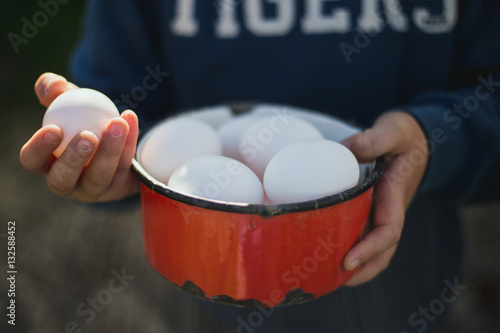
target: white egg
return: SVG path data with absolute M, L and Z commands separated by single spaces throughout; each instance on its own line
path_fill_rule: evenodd
M 224 156 L 201 156 L 190 160 L 181 165 L 172 175 L 167 185 L 175 190 L 184 194 L 191 195 L 207 199 L 237 203 L 260 204 L 264 203 L 264 194 L 262 184 L 256 175 L 246 166 L 240 162 Z
M 59 157 L 69 143 L 76 135 L 85 130 L 92 131 L 99 139 L 105 126 L 110 119 L 120 116 L 119 112 L 115 105 L 107 96 L 100 92 L 92 89 L 84 88 L 79 88 L 65 92 L 58 96 L 50 105 L 46 111 L 43 120 L 43 126 L 54 124 L 61 128 L 63 132 L 63 140 L 54 153 L 55 157 Z
M 214 106 L 206 107 L 198 110 L 187 112 L 179 116 L 181 117 L 185 117 L 201 121 L 206 123 L 217 129 L 220 126 L 228 121 L 233 117 L 232 110 L 228 106 L 222 105 L 218 105 Z
M 318 129 L 326 139 L 339 142 L 346 138 L 359 132 L 360 129 L 341 120 L 333 116 L 311 111 L 309 110 L 292 106 L 276 104 L 263 103 L 255 106 L 249 111 L 256 116 L 282 115 L 292 116 L 306 121 Z
M 323 134 L 324 138 L 333 141 L 340 142 L 346 138 L 360 132 L 360 129 L 332 116 L 324 114 L 313 112 L 307 110 L 303 110 L 296 108 L 292 108 L 288 110 L 290 115 L 295 116 L 308 122 L 314 126 Z
M 140 149 L 138 153 L 139 158 L 142 165 L 147 172 L 157 180 L 166 184 L 173 173 L 179 166 L 190 159 L 203 155 L 220 155 L 222 152 L 222 147 L 217 132 L 209 125 L 198 120 L 186 118 L 175 118 L 161 123 L 154 127 L 148 135 L 144 138 L 146 141 L 140 144 Z
M 278 115 L 260 118 L 254 121 L 254 123 L 246 129 L 241 137 L 241 141 L 239 145 L 238 150 L 241 155 L 241 160 L 255 172 L 260 179 L 263 177 L 266 166 L 273 156 L 280 150 L 290 144 L 310 139 L 319 139 L 324 138 L 316 128 L 305 121 L 292 116 L 276 114 Z
M 260 117 L 272 116 L 275 115 L 287 115 L 287 113 L 290 107 L 285 105 L 279 104 L 265 103 L 261 103 L 253 106 L 249 111 L 250 114 Z
M 222 125 L 218 129 L 218 133 L 221 140 L 222 145 L 223 149 L 223 155 L 237 160 L 241 161 L 241 156 L 238 149 L 241 139 L 242 134 L 253 122 L 256 118 L 250 114 L 243 114 L 235 117 L 230 120 Z
M 356 186 L 359 180 L 359 167 L 356 159 L 349 149 L 339 143 L 322 139 L 317 139 L 295 143 L 288 146 L 279 151 L 271 160 L 266 169 L 263 182 L 266 194 L 272 204 L 290 203 L 311 200 L 338 193 Z

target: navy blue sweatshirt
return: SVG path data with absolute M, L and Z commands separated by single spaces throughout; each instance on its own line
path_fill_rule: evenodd
M 173 0 L 169 1 L 149 0 L 95 0 L 90 2 L 83 37 L 76 51 L 72 65 L 73 79 L 78 85 L 97 89 L 107 94 L 123 109 L 130 108 L 138 112 L 143 127 L 174 111 L 236 101 L 260 101 L 288 104 L 325 112 L 367 127 L 383 112 L 390 110 L 404 110 L 415 116 L 426 132 L 430 153 L 428 168 L 419 192 L 424 208 L 426 200 L 434 200 L 427 206 L 438 211 L 429 225 L 436 234 L 426 244 L 432 243 L 437 253 L 449 254 L 458 248 L 460 236 L 455 204 L 475 191 L 491 173 L 496 173 L 500 159 L 500 1 L 418 0 L 338 0 Z M 439 265 L 439 254 L 435 265 L 451 279 L 458 270 L 457 265 Z M 415 228 L 416 234 L 403 237 L 425 238 L 426 229 Z M 445 228 L 441 222 L 443 216 L 448 216 Z
M 500 3 L 493 1 L 469 1 L 466 6 L 459 6 L 460 1 L 380 1 L 370 0 L 348 1 L 286 0 L 273 2 L 233 0 L 120 1 L 119 5 L 112 1 L 91 1 L 82 41 L 76 53 L 72 68 L 74 79 L 78 84 L 96 88 L 108 94 L 122 109 L 131 108 L 140 114 L 141 125 L 146 125 L 176 110 L 234 101 L 263 101 L 289 104 L 329 113 L 367 127 L 381 112 L 393 109 L 402 109 L 411 113 L 420 121 L 429 139 L 431 155 L 427 174 L 421 188 L 421 192 L 460 182 L 463 190 L 473 187 L 476 179 L 482 176 L 499 155 L 500 135 L 499 97 L 500 91 Z

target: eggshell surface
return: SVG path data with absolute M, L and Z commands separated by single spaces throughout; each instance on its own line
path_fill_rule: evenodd
M 263 103 L 255 106 L 251 109 L 251 113 L 257 116 L 279 114 L 298 118 L 308 122 L 321 132 L 325 139 L 339 142 L 352 135 L 359 133 L 360 129 L 330 115 L 327 115 L 292 106 Z
M 180 117 L 185 117 L 201 121 L 206 123 L 217 129 L 220 126 L 230 120 L 233 116 L 231 109 L 227 106 L 223 105 L 216 105 L 218 106 L 213 106 L 202 108 L 201 109 L 185 113 L 180 115 Z
M 189 160 L 176 169 L 170 178 L 168 186 L 175 190 L 184 194 L 197 196 L 202 198 L 229 202 L 255 204 L 262 204 L 264 200 L 264 194 L 262 184 L 256 175 L 246 166 L 240 162 L 224 156 L 202 156 Z
M 218 133 L 221 140 L 222 145 L 223 149 L 223 155 L 237 160 L 242 162 L 242 157 L 239 151 L 239 145 L 241 141 L 241 137 L 243 132 L 251 125 L 255 119 L 253 115 L 249 114 L 244 114 L 235 117 L 230 120 L 222 125 L 218 129 Z
M 289 111 L 291 107 L 289 106 L 279 104 L 265 103 L 261 103 L 254 105 L 249 111 L 249 113 L 255 116 L 261 117 L 282 115 L 284 116 L 289 115 Z
M 141 164 L 148 173 L 160 182 L 167 184 L 170 177 L 179 166 L 190 159 L 203 155 L 220 155 L 222 152 L 222 147 L 217 132 L 209 125 L 198 120 L 186 118 L 177 118 L 162 122 L 153 128 L 143 144 L 141 144 L 141 151 L 138 152 Z
M 290 203 L 311 200 L 338 193 L 356 186 L 359 180 L 359 167 L 356 159 L 350 150 L 338 143 L 322 139 L 315 139 L 291 144 L 279 151 L 270 161 L 265 171 L 263 183 L 267 197 L 272 204 Z
M 254 171 L 261 180 L 267 165 L 273 156 L 280 150 L 290 144 L 310 139 L 323 139 L 322 134 L 313 126 L 307 122 L 296 117 L 283 115 L 279 115 L 265 117 L 255 120 L 253 124 L 246 129 L 241 138 L 241 142 L 238 148 L 242 161 Z
M 115 105 L 107 96 L 100 92 L 92 89 L 82 88 L 66 91 L 57 97 L 46 110 L 43 120 L 43 126 L 54 124 L 61 128 L 63 132 L 63 140 L 54 153 L 55 157 L 59 157 L 73 138 L 82 131 L 87 130 L 93 132 L 99 139 L 105 126 L 112 118 L 120 116 L 119 112 Z

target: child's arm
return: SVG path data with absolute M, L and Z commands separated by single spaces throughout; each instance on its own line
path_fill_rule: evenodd
M 138 182 L 131 169 L 131 165 L 135 152 L 138 133 L 138 120 L 136 115 L 133 111 L 127 110 L 122 113 L 120 117 L 113 118 L 107 125 L 100 140 L 91 132 L 85 131 L 74 137 L 62 155 L 57 160 L 52 154 L 62 140 L 63 134 L 60 128 L 54 125 L 49 125 L 38 130 L 28 142 L 22 148 L 20 154 L 20 161 L 24 168 L 31 172 L 43 175 L 46 179 L 48 187 L 57 195 L 74 198 L 82 201 L 89 202 L 107 201 L 121 199 L 138 192 Z M 67 82 L 65 78 L 52 73 L 45 73 L 39 77 L 35 85 L 35 92 L 41 104 L 47 107 L 59 95 L 68 90 L 77 88 L 74 84 Z

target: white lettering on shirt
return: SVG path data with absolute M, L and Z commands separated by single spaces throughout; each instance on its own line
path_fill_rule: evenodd
M 303 32 L 308 35 L 315 34 L 338 33 L 346 33 L 350 31 L 351 27 L 349 10 L 345 8 L 336 8 L 328 15 L 323 14 L 323 4 L 328 1 L 339 1 L 337 0 L 306 0 L 305 9 L 305 15 L 301 23 L 301 27 Z
M 413 10 L 413 20 L 416 26 L 422 31 L 429 34 L 436 34 L 447 33 L 451 31 L 455 27 L 458 20 L 458 5 L 457 0 L 443 0 L 443 13 L 434 15 L 427 9 L 422 7 L 418 7 Z
M 339 0 L 208 0 L 212 3 L 217 15 L 213 25 L 213 32 L 216 37 L 222 39 L 237 38 L 243 29 L 258 37 L 276 37 L 287 36 L 298 24 L 303 35 L 330 34 L 345 34 L 353 31 L 371 34 L 378 34 L 386 27 L 400 33 L 407 32 L 411 23 L 422 32 L 428 34 L 441 34 L 451 32 L 458 22 L 458 0 L 434 0 L 442 1 L 443 11 L 437 14 L 422 5 L 416 5 L 407 12 L 403 12 L 400 0 L 359 0 L 361 11 L 353 27 L 352 11 L 345 5 L 339 5 L 325 13 L 325 4 L 340 2 Z M 171 30 L 174 35 L 182 37 L 194 37 L 199 34 L 200 24 L 196 15 L 196 6 L 199 0 L 176 0 L 175 7 L 175 16 L 171 24 Z M 304 12 L 302 17 L 297 17 L 297 11 L 299 1 L 304 1 Z M 273 6 L 273 16 L 269 15 L 265 10 L 269 6 Z M 243 22 L 239 21 L 237 13 L 241 10 Z
M 236 16 L 236 6 L 238 5 L 237 1 L 242 1 L 240 0 L 222 0 L 214 2 L 214 6 L 216 6 L 218 18 L 215 24 L 215 33 L 218 38 L 233 38 L 238 36 L 240 31 L 240 27 L 237 21 Z
M 387 19 L 387 24 L 395 31 L 400 32 L 404 32 L 408 31 L 408 18 L 403 14 L 399 0 L 362 0 L 361 13 L 360 17 L 358 19 L 358 26 L 361 31 L 373 33 L 378 33 L 382 31 L 384 27 L 384 23 L 382 17 L 383 13 Z M 384 10 L 382 10 L 378 7 L 381 1 L 384 5 Z
M 289 33 L 293 27 L 295 12 L 294 0 L 246 0 L 244 3 L 244 11 L 247 29 L 256 36 L 283 36 Z M 273 18 L 265 18 L 264 15 L 263 2 L 274 3 L 276 7 L 276 16 Z
M 174 20 L 171 24 L 171 29 L 174 34 L 179 36 L 188 37 L 192 37 L 197 34 L 199 29 L 198 22 L 195 17 L 195 0 L 177 0 L 175 10 L 176 14 Z

